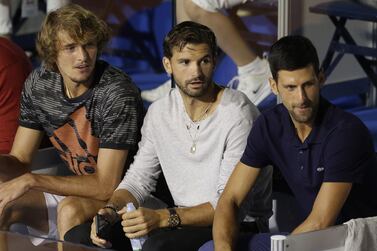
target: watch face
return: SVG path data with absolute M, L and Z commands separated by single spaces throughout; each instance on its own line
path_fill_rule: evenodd
M 170 216 L 169 221 L 169 226 L 172 227 L 176 227 L 180 225 L 180 219 L 178 215 L 176 214 L 174 214 Z
M 169 209 L 169 211 L 170 215 L 168 220 L 168 224 L 170 228 L 175 228 L 179 226 L 180 226 L 181 222 L 181 221 L 179 216 L 174 209 Z

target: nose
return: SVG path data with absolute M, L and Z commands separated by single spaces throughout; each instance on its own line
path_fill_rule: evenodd
M 201 77 L 203 74 L 202 68 L 201 68 L 200 64 L 193 64 L 192 71 L 192 76 L 195 77 Z
M 305 102 L 307 99 L 307 95 L 306 91 L 304 87 L 301 87 L 297 89 L 299 90 L 298 97 L 300 102 Z
M 85 60 L 87 59 L 88 55 L 88 53 L 85 47 L 86 46 L 79 46 L 78 49 L 78 55 L 80 59 L 84 61 Z

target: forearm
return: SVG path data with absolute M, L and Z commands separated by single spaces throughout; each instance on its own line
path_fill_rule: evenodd
M 186 226 L 210 226 L 213 224 L 214 210 L 212 206 L 208 201 L 207 203 L 201 204 L 193 207 L 181 208 L 177 208 L 176 210 L 181 220 L 181 225 Z
M 121 210 L 123 208 L 128 204 L 126 203 L 133 203 L 136 208 L 139 206 L 139 205 L 136 199 L 130 192 L 125 189 L 118 189 L 120 190 L 116 190 L 112 195 L 108 203 L 109 204 L 113 205 L 117 210 Z
M 296 234 L 313 231 L 320 230 L 328 227 L 333 225 L 334 224 L 334 220 L 332 220 L 327 217 L 317 217 L 309 215 L 307 219 L 298 226 L 296 227 L 292 233 L 292 234 Z
M 179 216 L 181 220 L 181 226 L 197 226 L 202 227 L 207 226 L 211 226 L 213 222 L 214 210 L 210 203 L 205 203 L 193 207 L 177 208 L 176 207 L 176 211 Z M 169 227 L 168 221 L 170 214 L 168 209 L 159 209 L 155 211 L 158 215 L 159 219 L 158 228 L 164 228 Z
M 68 176 L 59 176 L 41 175 L 37 174 L 27 173 L 19 178 L 23 178 L 28 189 L 36 190 L 65 196 L 76 196 L 83 197 L 105 201 L 110 198 L 117 184 L 116 182 L 102 182 L 94 175 Z
M 0 156 L 0 175 L 12 173 L 12 176 L 18 176 L 27 171 L 29 171 L 28 167 L 30 163 L 23 161 L 19 160 L 18 158 L 12 155 L 8 154 L 3 154 L 1 155 Z
M 234 250 L 234 244 L 237 237 L 238 230 L 237 213 L 238 208 L 235 203 L 222 197 L 222 199 L 220 199 L 215 212 L 213 227 L 213 234 L 214 244 L 215 250 L 221 251 Z
M 159 209 L 157 210 L 140 207 L 135 211 L 127 212 L 125 209 L 118 213 L 122 215 L 122 223 L 123 229 L 128 238 L 136 238 L 143 236 L 156 229 L 169 227 L 169 222 L 170 214 L 168 209 Z M 212 223 L 213 213 L 212 207 L 209 202 L 194 207 L 186 208 L 180 208 L 176 209 L 176 212 L 180 218 L 183 226 L 207 226 Z M 117 203 L 116 206 L 123 206 L 128 201 L 133 200 L 126 191 L 113 196 L 110 202 Z
M 332 225 L 335 224 L 337 218 L 348 196 L 352 187 L 352 183 L 332 182 L 324 182 L 317 196 L 315 201 L 311 212 L 304 222 L 299 225 L 291 234 L 295 234 L 323 229 Z

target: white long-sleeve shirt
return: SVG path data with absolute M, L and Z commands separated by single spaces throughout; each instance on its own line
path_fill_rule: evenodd
M 192 122 L 185 110 L 181 95 L 177 89 L 172 89 L 168 95 L 161 99 L 156 101 L 149 107 L 142 129 L 142 138 L 139 144 L 139 150 L 132 164 L 117 189 L 127 189 L 141 204 L 154 189 L 157 177 L 162 170 L 176 206 L 190 207 L 209 202 L 215 208 L 220 195 L 235 166 L 240 159 L 246 145 L 247 137 L 254 121 L 259 114 L 257 109 L 243 93 L 229 89 L 225 89 L 220 102 L 213 113 L 197 123 Z M 271 211 L 268 202 L 271 188 L 270 175 L 261 175 L 265 181 L 257 182 L 264 185 L 255 188 L 260 206 L 256 205 L 257 211 L 267 214 Z M 196 153 L 189 152 L 195 140 L 196 142 Z

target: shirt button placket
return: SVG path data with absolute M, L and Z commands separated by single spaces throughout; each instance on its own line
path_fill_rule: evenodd
M 302 170 L 304 169 L 303 160 L 303 150 L 301 149 L 297 152 L 299 153 L 298 157 L 299 163 L 299 169 Z

